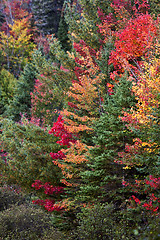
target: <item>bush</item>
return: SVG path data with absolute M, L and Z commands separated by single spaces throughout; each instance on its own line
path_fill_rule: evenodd
M 136 239 L 143 240 L 158 240 L 160 236 L 160 232 L 159 228 L 160 218 L 157 216 L 149 216 L 147 212 L 141 211 L 141 209 L 136 210 L 132 209 L 116 209 L 111 205 L 102 204 L 98 204 L 91 208 L 86 208 L 82 209 L 81 213 L 77 213 L 77 229 L 70 233 L 69 239 L 76 240 L 114 240 L 112 239 L 119 240 L 138 240 Z
M 1 187 L 0 188 L 0 211 L 1 211 L 5 210 L 9 208 L 14 204 L 20 205 L 21 204 L 25 202 L 25 196 L 21 193 L 18 192 L 20 191 L 13 186 L 9 186 L 5 185 Z
M 55 230 L 52 225 L 48 214 L 43 212 L 42 210 L 24 203 L 23 205 L 18 206 L 14 206 L 4 211 L 0 211 L 0 238 L 8 240 L 37 240 L 42 239 L 44 240 L 51 239 L 53 240 L 62 239 L 62 234 Z
M 76 232 L 73 233 L 74 237 L 73 239 L 83 240 L 87 239 L 88 240 L 99 240 L 114 239 L 114 233 L 115 229 L 114 224 L 115 226 L 116 219 L 113 218 L 113 207 L 110 205 L 106 206 L 98 204 L 93 207 L 95 208 L 86 208 L 82 209 L 82 212 L 77 214 L 78 226 Z

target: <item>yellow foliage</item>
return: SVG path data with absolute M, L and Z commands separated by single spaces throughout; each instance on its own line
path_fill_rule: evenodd
M 25 18 L 21 20 L 15 20 L 13 24 L 14 25 L 9 25 L 10 29 L 9 33 L 6 34 L 5 32 L 1 31 L 0 34 L 1 41 L 0 45 L 0 49 L 6 59 L 8 67 L 10 68 L 14 68 L 18 67 L 19 69 L 23 68 L 31 57 L 35 45 L 32 41 L 31 43 L 32 34 L 29 33 L 29 24 L 28 20 Z
M 130 116 L 133 121 L 137 121 L 137 124 L 143 124 L 141 125 L 151 126 L 154 122 L 155 116 L 153 116 L 154 109 L 158 108 L 160 104 L 160 97 L 159 99 L 160 91 L 160 59 L 153 57 L 155 58 L 151 59 L 149 63 L 144 61 L 144 65 L 143 70 L 140 75 L 138 82 L 133 84 L 132 90 L 134 93 L 138 102 L 136 106 L 137 106 L 137 109 L 135 110 L 132 109 L 132 114 L 131 112 Z

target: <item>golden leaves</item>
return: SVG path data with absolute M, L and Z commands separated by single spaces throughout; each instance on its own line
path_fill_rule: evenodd
M 134 110 L 132 108 L 132 112 L 130 115 L 131 118 L 141 124 L 148 125 L 153 124 L 155 116 L 153 116 L 154 109 L 158 108 L 160 101 L 159 97 L 158 97 L 160 93 L 160 60 L 155 57 L 154 57 L 150 60 L 149 64 L 148 62 L 144 62 L 142 71 L 141 72 L 139 76 L 139 79 L 137 83 L 133 83 L 132 90 L 134 93 L 138 102 L 136 105 L 138 109 Z
M 8 65 L 11 64 L 16 67 L 19 66 L 20 68 L 24 66 L 28 61 L 32 54 L 32 52 L 35 46 L 33 42 L 31 42 L 32 35 L 29 32 L 29 23 L 27 17 L 23 19 L 14 21 L 13 25 L 9 25 L 10 29 L 9 33 L 6 33 L 2 31 L 0 33 L 1 41 L 0 48 L 2 51 L 8 62 Z

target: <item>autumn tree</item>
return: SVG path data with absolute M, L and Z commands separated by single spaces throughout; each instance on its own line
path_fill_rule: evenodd
M 9 71 L 10 71 L 17 77 L 21 71 L 27 63 L 27 62 L 31 60 L 31 56 L 33 49 L 35 46 L 33 42 L 31 42 L 31 38 L 32 36 L 28 31 L 29 27 L 29 23 L 27 19 L 23 18 L 22 20 L 15 20 L 13 24 L 14 25 L 9 24 L 9 29 L 10 27 L 9 33 L 5 33 L 5 31 L 1 31 L 0 35 L 1 39 L 0 49 L 3 51 L 3 55 L 5 59 L 6 67 Z
M 149 52 L 151 48 L 159 34 L 158 21 L 154 20 L 149 14 L 137 14 L 135 18 L 131 18 L 128 23 L 124 26 L 124 28 L 120 30 L 115 33 L 116 40 L 115 41 L 115 50 L 112 51 L 110 58 L 110 63 L 114 63 L 113 64 L 115 68 L 115 74 L 122 73 L 126 68 L 136 79 L 136 69 L 140 68 L 142 57 L 149 58 Z
M 147 167 L 147 174 L 155 175 L 157 178 L 159 174 L 158 161 L 159 163 L 159 140 L 157 136 L 159 132 L 159 58 L 155 57 L 152 57 L 149 62 L 144 62 L 142 70 L 139 76 L 138 82 L 133 84 L 132 90 L 134 93 L 138 102 L 136 103 L 137 109 L 132 111 L 130 114 L 125 112 L 122 118 L 123 121 L 127 122 L 127 125 L 130 130 L 138 132 L 139 138 L 135 139 L 133 145 L 126 145 L 126 153 L 120 153 L 121 158 L 126 160 L 126 164 L 131 167 L 137 164 L 141 165 L 141 170 L 144 169 L 144 174 Z M 138 153 L 134 157 L 130 158 L 134 152 L 134 151 Z M 159 48 L 159 44 L 158 47 L 155 51 L 157 52 Z
M 1 26 L 1 30 L 5 32 L 6 34 L 9 33 L 9 25 L 13 25 L 14 21 L 17 20 L 21 20 L 24 18 L 31 19 L 31 14 L 30 10 L 31 10 L 29 6 L 30 6 L 30 0 L 2 0 L 0 4 L 4 18 L 3 24 Z

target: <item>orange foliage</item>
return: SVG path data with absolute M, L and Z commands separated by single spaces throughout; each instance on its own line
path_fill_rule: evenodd
M 83 143 L 78 140 L 74 143 L 73 144 L 72 142 L 70 147 L 66 149 L 62 149 L 62 151 L 65 155 L 65 159 L 64 157 L 61 161 L 59 159 L 53 161 L 55 165 L 56 165 L 61 168 L 63 176 L 63 177 L 61 180 L 61 182 L 67 186 L 77 186 L 78 184 L 77 179 L 78 181 L 79 176 L 79 174 L 78 176 L 80 166 L 85 162 L 88 161 L 86 158 L 88 147 Z M 70 179 L 72 179 L 72 183 L 69 182 Z M 74 180 L 75 178 L 76 180 L 76 181 Z
M 70 109 L 66 109 L 61 112 L 65 120 L 65 126 L 69 131 L 73 133 L 77 133 L 85 131 L 92 131 L 91 126 L 93 121 L 98 116 L 101 107 L 102 93 L 102 89 L 100 89 L 100 84 L 104 76 L 100 71 L 99 67 L 95 62 L 87 46 L 83 45 L 83 54 L 78 56 L 80 57 L 75 59 L 76 62 L 81 64 L 81 67 L 75 67 L 75 73 L 78 79 L 72 81 L 72 85 L 67 93 L 68 98 L 72 100 L 68 104 Z M 96 58 L 99 58 L 99 53 L 96 53 Z M 85 53 L 85 58 L 84 56 Z

